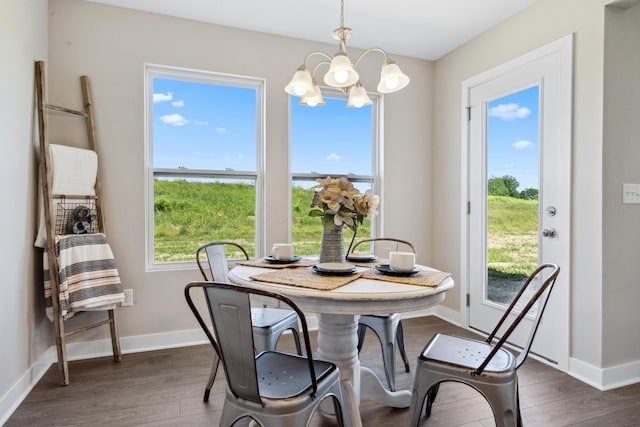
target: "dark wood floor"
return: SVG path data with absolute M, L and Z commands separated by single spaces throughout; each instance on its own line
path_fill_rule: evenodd
M 121 363 L 114 363 L 108 358 L 70 362 L 71 385 L 60 387 L 56 366 L 52 366 L 7 422 L 5 426 L 218 426 L 224 391 L 224 376 L 220 368 L 209 403 L 202 403 L 202 394 L 210 369 L 211 350 L 209 346 L 192 347 L 124 355 Z M 640 426 L 640 384 L 605 392 L 599 391 L 573 378 L 533 360 L 528 360 L 519 371 L 521 401 L 524 425 L 537 427 L 570 426 Z M 447 383 L 441 386 L 431 417 L 422 421 L 421 426 L 438 427 L 464 426 L 469 427 L 494 426 L 492 414 L 487 403 L 473 390 L 461 384 Z M 434 317 L 403 320 L 407 350 L 413 367 L 417 354 L 435 331 L 444 331 L 467 335 L 474 335 Z M 361 405 L 364 427 L 398 427 L 405 424 L 409 410 L 387 408 L 366 400 Z M 384 379 L 378 343 L 372 334 L 368 332 L 361 359 Z M 404 372 L 398 359 L 396 380 L 398 388 L 411 388 L 413 374 Z M 317 415 L 313 427 L 334 426 L 333 422 Z M 290 337 L 284 337 L 281 348 L 292 348 Z

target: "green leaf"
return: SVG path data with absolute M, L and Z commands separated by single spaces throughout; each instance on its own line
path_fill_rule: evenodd
M 324 214 L 324 212 L 321 208 L 317 207 L 316 208 L 312 208 L 309 212 L 309 216 L 313 217 L 317 217 L 325 215 Z

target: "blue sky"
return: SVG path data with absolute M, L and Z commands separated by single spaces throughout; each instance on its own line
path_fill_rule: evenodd
M 255 145 L 256 141 L 255 89 L 243 88 L 159 78 L 153 78 L 153 114 L 154 168 L 227 169 L 251 171 L 256 169 Z M 291 113 L 293 126 L 291 130 L 292 171 L 303 173 L 315 172 L 328 174 L 347 173 L 370 175 L 372 166 L 371 149 L 372 127 L 371 106 L 358 109 L 345 107 L 346 99 L 325 98 L 326 106 L 309 107 L 297 104 L 298 98 L 292 96 Z M 267 139 L 267 151 L 270 143 Z
M 538 156 L 539 152 L 539 86 L 532 87 L 489 102 L 487 106 L 487 172 L 488 178 L 509 175 L 515 177 L 520 184 L 519 188 L 520 192 L 526 188 L 539 188 L 538 180 L 539 170 Z
M 158 78 L 154 78 L 153 110 L 154 168 L 177 168 L 254 171 L 256 167 L 255 147 L 256 139 L 255 89 Z M 326 174 L 350 173 L 370 176 L 372 168 L 371 146 L 372 130 L 372 107 L 368 106 L 358 109 L 345 107 L 346 99 L 325 97 L 326 106 L 312 107 L 297 104 L 298 98 L 291 96 L 291 167 L 293 172 L 303 173 L 316 172 Z M 509 175 L 516 177 L 520 184 L 519 190 L 538 187 L 539 116 L 538 111 L 539 86 L 531 88 L 488 102 L 488 147 L 487 162 L 488 178 Z M 267 151 L 270 143 L 267 139 Z

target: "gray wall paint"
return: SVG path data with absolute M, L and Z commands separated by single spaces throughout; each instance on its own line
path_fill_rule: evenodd
M 622 183 L 640 183 L 640 84 L 640 2 L 635 7 L 628 9 L 606 7 L 605 20 L 604 94 L 603 192 L 603 366 L 607 367 L 636 361 L 640 354 L 640 333 L 635 325 L 640 324 L 640 311 L 637 306 L 640 300 L 640 205 L 622 205 Z
M 58 103 L 74 105 L 80 97 L 77 76 L 86 73 L 91 79 L 102 170 L 108 232 L 125 286 L 134 288 L 135 306 L 118 310 L 122 336 L 133 336 L 191 329 L 196 326 L 181 295 L 186 282 L 199 279 L 198 269 L 146 273 L 144 256 L 145 174 L 144 167 L 143 66 L 148 63 L 266 78 L 266 244 L 288 240 L 288 156 L 288 97 L 283 88 L 306 55 L 312 50 L 335 51 L 336 44 L 325 45 L 260 33 L 240 30 L 76 0 L 51 0 L 49 27 L 49 68 L 51 79 L 57 83 L 51 87 L 50 97 Z M 431 182 L 431 142 L 432 62 L 404 57 L 394 57 L 411 79 L 409 89 L 384 97 L 384 188 L 381 196 L 385 204 L 384 219 L 385 233 L 416 242 L 421 260 L 425 263 L 429 258 L 430 240 L 429 229 Z M 374 57 L 362 62 L 365 86 L 374 86 L 381 63 Z M 76 130 L 72 125 L 60 122 L 52 126 L 52 140 L 68 140 Z

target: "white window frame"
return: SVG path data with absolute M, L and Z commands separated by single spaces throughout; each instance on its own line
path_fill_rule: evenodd
M 264 215 L 265 132 L 265 80 L 258 78 L 152 64 L 145 64 L 144 68 L 145 80 L 145 100 L 144 104 L 145 132 L 144 138 L 145 150 L 145 249 L 146 271 L 195 269 L 195 247 L 194 251 L 194 261 L 158 263 L 154 261 L 154 176 L 174 176 L 240 179 L 248 179 L 255 180 L 255 247 L 256 255 L 263 253 L 265 238 Z M 161 78 L 192 81 L 196 82 L 252 88 L 256 90 L 256 171 L 216 170 L 202 170 L 153 168 L 153 81 L 156 77 Z
M 313 181 L 319 178 L 324 178 L 331 176 L 336 178 L 342 176 L 346 177 L 351 183 L 371 183 L 371 191 L 375 194 L 380 196 L 381 204 L 376 215 L 371 220 L 371 230 L 372 234 L 370 237 L 374 238 L 382 235 L 382 225 L 383 207 L 382 209 L 383 167 L 382 155 L 383 149 L 383 94 L 367 92 L 368 95 L 372 102 L 371 106 L 372 110 L 372 175 L 365 175 L 326 173 L 306 173 L 290 171 L 289 182 L 291 187 L 294 181 Z M 339 90 L 328 87 L 321 88 L 324 97 L 333 98 L 345 98 L 344 93 Z M 289 238 L 291 241 L 293 232 L 292 227 L 292 201 L 291 197 L 292 191 L 290 187 L 289 196 Z M 289 96 L 289 130 L 291 129 L 291 107 L 298 98 L 294 96 Z M 291 166 L 291 149 L 292 145 L 291 136 L 291 132 L 289 131 L 289 136 L 290 156 L 289 163 Z M 321 106 L 305 107 L 303 108 L 324 108 Z M 359 236 L 360 239 L 368 238 L 368 236 Z

